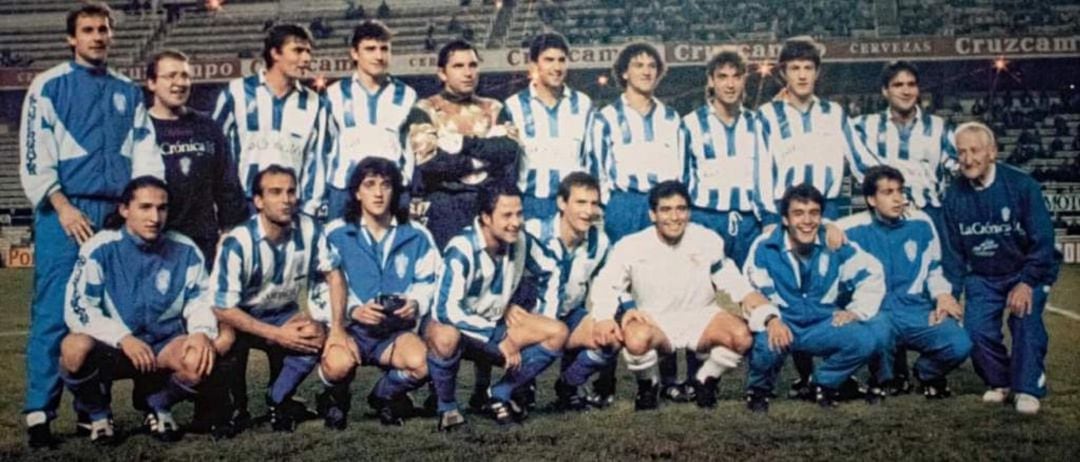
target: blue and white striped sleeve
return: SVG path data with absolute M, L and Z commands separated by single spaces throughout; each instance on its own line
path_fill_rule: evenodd
M 435 297 L 438 279 L 437 274 L 442 264 L 442 259 L 433 238 L 429 232 L 418 224 L 413 224 L 423 234 L 425 243 L 422 247 L 419 259 L 413 263 L 414 267 L 413 280 L 408 292 L 418 305 L 418 317 L 422 317 L 430 313 Z
M 856 314 L 862 322 L 873 318 L 878 312 L 884 298 L 886 289 L 883 267 L 880 262 L 869 253 L 862 250 L 855 242 L 850 242 L 838 252 L 841 259 L 839 282 L 852 292 L 852 299 L 846 309 Z M 850 249 L 844 248 L 850 245 Z
M 220 92 L 216 102 L 212 117 L 220 129 L 226 141 L 226 145 L 231 165 L 236 166 L 240 165 L 239 161 L 241 152 L 241 146 L 235 110 L 235 102 L 231 92 L 231 83 Z
M 943 121 L 942 131 L 940 143 L 940 148 L 942 155 L 941 162 L 945 170 L 951 174 L 956 174 L 959 170 L 959 159 L 955 144 L 955 128 L 951 122 Z
M 28 199 L 35 208 L 49 197 L 54 192 L 62 189 L 57 170 L 59 159 L 59 144 L 56 131 L 57 119 L 51 98 L 43 92 L 43 78 L 35 79 L 28 91 L 23 104 L 19 136 L 20 162 L 20 177 L 23 188 Z
M 104 270 L 92 252 L 101 245 L 103 239 L 92 239 L 83 245 L 77 262 L 73 270 L 67 287 L 66 300 L 65 321 L 71 331 L 84 334 L 113 347 L 118 347 L 121 340 L 132 332 L 123 322 L 119 314 L 106 302 Z
M 611 127 L 601 112 L 597 112 L 589 131 L 592 137 L 591 157 L 592 164 L 596 166 L 595 176 L 600 183 L 601 203 L 607 205 L 613 186 L 612 168 L 611 149 Z
M 755 136 L 756 142 L 754 158 L 754 173 L 755 207 L 759 219 L 763 225 L 777 224 L 782 221 L 777 211 L 775 192 L 775 186 L 777 182 L 777 165 L 768 144 L 769 125 L 762 112 L 758 111 L 754 114 L 755 126 Z
M 861 143 L 857 141 L 851 122 L 845 111 L 842 110 L 840 115 L 841 119 L 841 130 L 846 143 L 845 155 L 850 165 L 852 174 L 860 184 L 863 180 L 864 174 L 866 170 L 875 165 L 879 165 L 883 163 L 872 151 L 868 149 Z
M 553 319 L 557 318 L 564 288 L 561 283 L 561 271 L 557 259 L 553 253 L 537 239 L 529 233 L 525 233 L 526 245 L 526 269 L 536 286 L 536 292 L 537 298 L 534 312 Z
M 303 185 L 300 196 L 301 204 L 301 211 L 311 217 L 325 219 L 326 213 L 326 185 L 328 181 L 327 158 L 333 148 L 333 138 L 329 133 L 333 124 L 329 122 L 328 105 L 325 96 L 318 96 L 319 108 L 316 116 L 315 133 L 309 139 L 305 147 L 303 170 L 299 175 Z
M 217 320 L 214 314 L 208 288 L 208 280 L 202 255 L 195 246 L 193 255 L 198 258 L 192 258 L 187 267 L 184 291 L 184 308 L 183 313 L 187 326 L 187 333 L 202 333 L 211 339 L 216 339 L 219 333 Z
M 486 338 L 490 338 L 496 326 L 496 321 L 487 319 L 471 312 L 466 302 L 469 281 L 472 279 L 473 266 L 467 246 L 460 236 L 451 240 L 446 249 L 442 271 L 439 277 L 439 288 L 435 303 L 436 319 L 441 323 L 451 325 L 462 331 L 480 335 Z
M 244 273 L 243 275 L 244 250 L 240 241 L 234 233 L 230 233 L 223 241 L 212 271 L 210 279 L 210 289 L 213 306 L 218 309 L 236 308 L 242 300 Z

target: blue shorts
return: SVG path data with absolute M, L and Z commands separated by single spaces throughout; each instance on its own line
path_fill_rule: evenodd
M 399 331 L 383 336 L 377 336 L 371 335 L 365 327 L 352 322 L 348 327 L 347 330 L 355 342 L 360 352 L 362 365 L 380 365 L 380 359 L 388 348 L 392 346 L 399 336 L 411 331 L 403 330 Z
M 582 306 L 578 306 L 558 318 L 568 327 L 568 332 L 573 333 L 581 323 L 590 313 Z

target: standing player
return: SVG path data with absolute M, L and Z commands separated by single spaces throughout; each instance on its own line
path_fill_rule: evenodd
M 428 346 L 428 367 L 437 396 L 440 432 L 465 424 L 456 400 L 456 377 L 462 356 L 482 358 L 505 367 L 507 371 L 500 381 L 489 388 L 489 410 L 498 424 L 505 425 L 524 418 L 524 409 L 510 399 L 514 389 L 534 379 L 561 355 L 568 333 L 565 325 L 551 318 L 529 312 L 510 302 L 524 275 L 535 279 L 537 290 L 537 311 L 555 310 L 548 305 L 559 303 L 560 268 L 554 261 L 554 256 L 536 239 L 523 231 L 521 194 L 514 185 L 496 184 L 479 191 L 480 212 L 472 227 L 468 227 L 452 240 L 446 249 L 433 315 L 423 327 Z
M 528 51 L 530 83 L 527 88 L 509 97 L 504 103 L 506 113 L 517 129 L 524 147 L 524 152 L 518 184 L 524 195 L 524 212 L 526 219 L 548 220 L 557 214 L 556 199 L 561 179 L 574 171 L 587 171 L 596 167 L 588 156 L 586 140 L 594 109 L 590 96 L 566 86 L 569 44 L 561 34 L 551 32 L 540 34 L 533 38 Z
M 840 223 L 849 238 L 883 264 L 886 283 L 886 292 L 881 310 L 871 323 L 880 330 L 879 335 L 886 340 L 883 361 L 871 361 L 872 383 L 870 392 L 880 394 L 881 387 L 888 386 L 887 379 L 893 376 L 893 383 L 901 379 L 891 369 L 892 344 L 917 351 L 922 354 L 915 364 L 915 375 L 928 399 L 938 399 L 950 396 L 946 375 L 966 360 L 972 345 L 968 336 L 959 323 L 963 317 L 963 309 L 951 293 L 951 288 L 942 271 L 941 244 L 933 224 L 927 214 L 916 209 L 908 212 L 905 178 L 900 171 L 890 166 L 876 166 L 866 170 L 862 193 L 871 209 L 866 212 L 844 218 Z
M 48 423 L 55 418 L 61 391 L 58 367 L 61 341 L 67 330 L 64 321 L 64 287 L 76 262 L 80 244 L 87 241 L 116 207 L 116 201 L 133 174 L 164 175 L 160 158 L 155 151 L 152 127 L 143 105 L 142 91 L 128 79 L 108 68 L 106 62 L 113 34 L 111 11 L 104 4 L 88 3 L 69 13 L 66 20 L 67 41 L 74 58 L 41 73 L 31 83 L 24 102 L 20 128 L 20 178 L 25 193 L 35 210 L 34 237 L 36 260 L 30 330 L 26 350 L 26 391 L 24 408 L 30 447 L 50 447 L 56 444 Z
M 257 74 L 231 81 L 218 97 L 213 117 L 226 138 L 232 160 L 237 169 L 239 180 L 249 200 L 254 200 L 255 176 L 270 165 L 278 165 L 298 172 L 300 211 L 312 217 L 323 217 L 326 177 L 324 157 L 327 143 L 326 100 L 313 90 L 302 85 L 300 81 L 309 74 L 314 40 L 308 30 L 296 24 L 278 24 L 269 29 L 265 37 L 262 56 L 267 68 Z
M 119 229 L 102 231 L 84 244 L 67 290 L 68 309 L 64 315 L 71 332 L 63 339 L 61 361 L 64 380 L 77 399 L 78 411 L 87 413 L 92 421 L 90 439 L 100 444 L 112 443 L 114 436 L 110 406 L 112 380 L 128 376 L 137 381 L 152 381 L 159 372 L 171 373 L 167 381 L 146 398 L 149 408 L 146 418 L 147 429 L 157 438 L 173 442 L 181 436 L 170 411 L 173 404 L 196 393 L 194 388 L 213 371 L 216 354 L 226 352 L 233 338 L 219 337 L 217 323 L 205 296 L 207 275 L 201 252 L 191 240 L 178 233 L 164 231 L 169 205 L 165 182 L 155 177 L 140 177 L 130 182 L 121 195 L 119 216 L 123 221 Z
M 621 50 L 612 69 L 613 77 L 624 91 L 619 99 L 599 111 L 591 128 L 593 139 L 593 156 L 599 160 L 602 200 L 606 203 L 605 230 L 612 242 L 649 226 L 647 193 L 652 187 L 664 180 L 682 179 L 686 176 L 685 145 L 687 136 L 677 112 L 655 97 L 654 93 L 664 75 L 665 65 L 658 51 L 647 43 L 633 43 Z
M 941 197 L 949 178 L 947 173 L 956 169 L 957 163 L 952 127 L 943 118 L 923 112 L 920 106 L 919 72 L 915 64 L 905 61 L 896 61 L 886 64 L 881 75 L 881 91 L 888 104 L 888 108 L 881 112 L 868 114 L 853 119 L 853 127 L 856 137 L 863 149 L 878 160 L 899 170 L 905 178 L 905 195 L 915 207 L 928 215 L 939 232 L 943 229 L 943 218 L 941 210 Z
M 708 408 L 716 406 L 716 388 L 721 374 L 738 366 L 742 356 L 751 346 L 751 336 L 744 320 L 721 309 L 716 302 L 717 290 L 724 291 L 735 301 L 755 307 L 767 301 L 749 285 L 733 262 L 723 255 L 723 241 L 714 233 L 696 224 L 690 224 L 690 196 L 684 185 L 676 181 L 666 181 L 654 186 L 649 193 L 650 219 L 655 226 L 630 235 L 614 245 L 607 261 L 597 276 L 590 296 L 599 331 L 621 330 L 627 367 L 637 377 L 638 389 L 635 410 L 655 409 L 658 405 L 659 382 L 655 368 L 659 354 L 684 348 L 700 356 L 704 363 L 691 380 L 698 406 Z
M 409 182 L 413 172 L 413 157 L 405 155 L 401 142 L 402 125 L 417 99 L 416 93 L 412 88 L 389 74 L 392 32 L 379 20 L 366 20 L 357 25 L 352 31 L 350 54 L 356 66 L 356 72 L 349 78 L 340 80 L 329 86 L 326 91 L 329 108 L 329 123 L 336 127 L 332 132 L 336 134 L 327 161 L 328 175 L 327 196 L 330 219 L 339 218 L 346 212 L 346 205 L 353 199 L 346 187 L 353 170 L 359 162 L 368 157 L 381 157 L 393 161 L 402 172 L 405 181 Z
M 748 311 L 749 325 L 754 334 L 747 384 L 747 407 L 754 412 L 768 412 L 768 401 L 788 351 L 824 357 L 814 373 L 813 383 L 816 387 L 816 400 L 823 407 L 834 406 L 840 385 L 881 349 L 881 343 L 868 323 L 877 313 L 885 293 L 885 286 L 881 263 L 852 243 L 846 243 L 834 251 L 825 245 L 825 232 L 821 224 L 826 198 L 811 185 L 801 184 L 786 191 L 779 204 L 784 224 L 755 240 L 745 266 L 745 273 L 753 285 L 773 303 Z M 840 309 L 836 302 L 841 292 L 850 293 L 852 298 L 845 309 Z
M 770 161 L 764 162 L 763 167 L 771 177 L 765 184 L 772 183 L 774 187 L 774 197 L 779 197 L 790 187 L 804 183 L 810 184 L 823 193 L 826 200 L 822 212 L 823 217 L 830 220 L 839 219 L 839 199 L 847 160 L 856 179 L 861 181 L 861 173 L 870 165 L 879 163 L 861 151 L 861 146 L 855 143 L 849 120 L 842 105 L 815 96 L 816 83 L 821 74 L 821 52 L 817 43 L 808 38 L 792 38 L 785 42 L 780 52 L 778 61 L 779 75 L 785 86 L 774 100 L 759 107 L 758 116 Z M 780 221 L 771 217 L 770 223 Z
M 526 231 L 537 238 L 553 253 L 562 277 L 559 291 L 561 295 L 558 304 L 547 304 L 548 311 L 541 314 L 560 320 L 567 326 L 569 334 L 564 350 L 567 354 L 562 361 L 562 370 L 555 386 L 558 408 L 568 410 L 582 410 L 585 404 L 578 391 L 591 375 L 616 360 L 615 354 L 621 346 L 621 334 L 615 325 L 608 325 L 606 330 L 597 327 L 596 319 L 586 309 L 586 302 L 593 278 L 608 255 L 609 241 L 597 222 L 601 214 L 600 185 L 595 178 L 585 172 L 573 172 L 563 178 L 559 185 L 557 200 L 558 214 L 546 220 L 534 219 L 526 222 Z
M 149 110 L 155 129 L 157 145 L 163 159 L 170 200 L 167 229 L 178 231 L 193 240 L 202 252 L 209 268 L 213 262 L 220 233 L 247 219 L 247 208 L 234 165 L 230 162 L 224 139 L 219 129 L 210 118 L 185 106 L 191 94 L 191 69 L 188 57 L 179 51 L 166 50 L 151 56 L 146 69 L 147 87 L 153 96 L 153 103 Z
M 1059 274 L 1060 257 L 1054 246 L 1053 226 L 1038 183 L 1018 169 L 996 162 L 997 144 L 991 129 L 978 121 L 957 126 L 956 139 L 962 177 L 954 181 L 945 202 L 946 235 L 953 259 L 946 259 L 945 271 L 956 295 L 963 293 L 966 301 L 964 325 L 974 344 L 972 359 L 976 372 L 990 388 L 983 396 L 983 402 L 1003 403 L 1013 391 L 1016 411 L 1026 414 L 1036 414 L 1040 407 L 1039 401 L 1046 393 L 1045 357 L 1048 339 L 1042 316 L 1050 289 Z M 1009 313 L 1008 323 L 1012 341 L 1011 356 L 1003 344 L 1002 315 L 1007 308 Z
M 298 301 L 302 284 L 331 270 L 334 264 L 325 248 L 325 241 L 317 224 L 309 217 L 296 214 L 296 177 L 294 171 L 273 164 L 253 177 L 253 201 L 258 213 L 226 234 L 211 276 L 210 291 L 218 320 L 237 331 L 235 345 L 227 360 L 236 362 L 234 369 L 239 376 L 245 375 L 249 348 L 257 348 L 267 353 L 270 366 L 270 385 L 266 397 L 272 429 L 291 432 L 295 427 L 301 405 L 290 400 L 299 385 L 317 364 L 325 336 L 323 327 L 300 309 Z M 247 414 L 247 395 L 245 391 L 233 394 L 233 404 L 239 417 Z
M 426 346 L 413 330 L 417 320 L 428 313 L 434 296 L 437 271 L 440 263 L 439 253 L 430 234 L 422 227 L 408 222 L 408 212 L 398 201 L 404 192 L 401 172 L 392 161 L 376 157 L 361 160 L 354 170 L 348 189 L 353 196 L 344 218 L 331 222 L 327 230 L 327 247 L 341 265 L 329 277 L 330 300 L 332 315 L 328 336 L 321 361 L 320 376 L 328 386 L 318 400 L 328 428 L 345 428 L 350 401 L 348 388 L 355 368 L 360 364 L 377 366 L 386 371 L 367 398 L 383 425 L 402 425 L 403 412 L 412 408 L 406 394 L 427 379 Z
M 772 208 L 773 188 L 757 163 L 765 158 L 758 124 L 753 113 L 742 106 L 747 75 L 745 59 L 736 51 L 723 51 L 714 56 L 706 66 L 707 83 L 707 103 L 684 117 L 683 122 L 689 134 L 688 152 L 690 191 L 694 201 L 694 209 L 691 219 L 717 233 L 724 239 L 725 253 L 741 267 L 753 240 L 761 232 L 761 217 Z
M 414 216 L 426 218 L 426 224 L 441 249 L 476 217 L 477 192 L 493 185 L 514 184 L 517 180 L 517 164 L 521 153 L 513 124 L 500 119 L 503 104 L 493 99 L 481 97 L 475 94 L 479 79 L 479 59 L 475 48 L 465 40 L 453 40 L 442 47 L 437 55 L 438 76 L 445 86 L 439 94 L 420 100 L 413 109 L 406 122 L 408 155 L 415 156 L 416 170 L 411 188 L 416 197 Z

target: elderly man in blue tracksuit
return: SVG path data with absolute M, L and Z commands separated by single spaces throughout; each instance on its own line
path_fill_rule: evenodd
M 1046 395 L 1045 358 L 1048 340 L 1042 317 L 1051 285 L 1056 281 L 1061 259 L 1055 248 L 1053 226 L 1038 183 L 1020 170 L 996 162 L 997 145 L 992 131 L 983 123 L 971 122 L 957 127 L 956 138 L 962 176 L 951 187 L 944 203 L 949 252 L 944 271 L 954 287 L 954 294 L 964 293 L 966 301 L 965 326 L 974 344 L 971 356 L 976 372 L 990 389 L 983 395 L 983 402 L 1003 403 L 1013 391 L 1016 411 L 1026 414 L 1036 414 L 1040 406 L 1039 400 Z M 1012 340 L 1011 356 L 1003 344 L 1002 315 L 1006 308 L 1009 313 L 1008 323 Z
M 876 360 L 871 362 L 871 392 L 880 399 L 888 388 L 896 389 L 892 368 L 895 345 L 922 353 L 914 367 L 915 377 L 922 386 L 926 399 L 940 399 L 950 396 L 946 375 L 966 360 L 973 344 L 960 324 L 964 311 L 951 293 L 951 286 L 944 277 L 941 265 L 941 245 L 931 218 L 919 209 L 908 210 L 905 195 L 905 178 L 899 170 L 890 166 L 873 166 L 866 171 L 862 192 L 871 209 L 839 221 L 850 239 L 882 263 L 886 281 L 886 295 L 879 314 L 873 321 L 884 347 Z
M 754 286 L 772 302 L 749 311 L 747 317 L 755 338 L 750 356 L 747 395 L 748 408 L 754 412 L 768 412 L 768 400 L 788 350 L 823 357 L 812 378 L 816 388 L 816 399 L 822 407 L 834 406 L 839 386 L 859 368 L 867 363 L 880 346 L 873 328 L 868 322 L 877 314 L 885 292 L 884 277 L 880 263 L 853 243 L 846 243 L 834 251 L 825 246 L 825 233 L 821 223 L 825 200 L 822 194 L 808 183 L 789 188 L 779 203 L 784 226 L 758 237 L 752 246 L 744 271 Z M 850 293 L 850 301 L 844 310 L 837 305 L 840 295 Z
M 26 391 L 24 408 L 31 447 L 52 446 L 55 442 L 47 423 L 56 416 L 61 390 L 57 367 L 61 340 L 66 333 L 63 317 L 64 287 L 76 261 L 79 245 L 87 241 L 116 207 L 115 201 L 135 172 L 164 177 L 164 167 L 157 153 L 151 124 L 144 107 L 141 89 L 105 65 L 112 38 L 111 10 L 99 4 L 86 4 L 71 12 L 67 18 L 67 42 L 73 52 L 73 59 L 45 71 L 35 78 L 27 91 L 20 123 L 20 175 L 23 188 L 35 211 L 34 236 L 37 256 L 30 328 L 26 353 Z
M 164 441 L 174 441 L 181 436 L 169 410 L 173 404 L 195 393 L 195 389 L 212 371 L 216 354 L 227 349 L 231 340 L 219 339 L 217 322 L 206 298 L 206 274 L 202 254 L 194 242 L 179 233 L 163 231 L 166 223 L 168 196 L 165 183 L 158 178 L 146 176 L 133 180 L 123 193 L 119 211 L 125 222 L 118 228 L 100 232 L 83 245 L 67 289 L 65 319 L 72 332 L 63 339 L 61 350 L 62 378 L 77 399 L 76 408 L 91 418 L 90 439 L 98 443 L 112 442 L 114 435 L 108 390 L 114 378 L 129 376 L 136 380 L 154 383 L 160 370 L 170 373 L 164 384 L 151 385 L 146 401 L 148 408 L 145 423 L 150 433 Z

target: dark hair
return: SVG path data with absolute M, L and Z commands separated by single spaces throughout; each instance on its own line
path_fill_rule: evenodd
M 779 54 L 778 62 L 781 70 L 783 70 L 786 63 L 795 60 L 808 60 L 813 62 L 817 68 L 821 66 L 821 52 L 817 42 L 811 38 L 803 36 L 791 38 L 785 41 Z
M 105 17 L 108 21 L 110 29 L 114 27 L 114 19 L 111 14 L 111 10 L 107 4 L 96 2 L 88 2 L 77 8 L 72 10 L 67 14 L 66 21 L 66 26 L 67 34 L 70 38 L 75 36 L 78 18 L 83 16 L 96 17 Z
M 560 181 L 557 194 L 565 201 L 569 199 L 573 188 L 578 187 L 590 189 L 599 193 L 600 187 L 598 180 L 588 173 L 578 171 L 569 174 Z
M 356 48 L 361 41 L 368 39 L 384 42 L 389 42 L 393 35 L 390 29 L 381 21 L 373 19 L 369 19 L 362 22 L 355 26 L 352 32 L 350 42 L 352 48 Z
M 516 185 L 510 183 L 500 182 L 497 182 L 481 188 L 477 196 L 477 209 L 480 214 L 492 214 L 496 207 L 499 198 L 506 196 L 521 198 L 522 193 Z
M 267 31 L 263 47 L 262 55 L 267 68 L 273 67 L 274 62 L 271 54 L 271 50 L 276 50 L 281 51 L 281 47 L 291 38 L 300 41 L 304 41 L 314 45 L 314 39 L 310 31 L 303 26 L 296 24 L 276 24 Z
M 149 175 L 145 175 L 133 179 L 127 183 L 120 196 L 117 204 L 128 206 L 134 198 L 136 191 L 147 188 L 155 188 L 166 192 L 168 198 L 168 189 L 166 183 L 162 179 Z M 106 217 L 104 225 L 105 229 L 120 229 L 124 224 L 126 220 L 119 212 L 119 210 L 115 210 Z
M 528 60 L 535 63 L 539 58 L 540 54 L 549 49 L 558 49 L 569 55 L 569 44 L 564 36 L 556 32 L 546 32 L 535 36 L 530 43 L 528 55 Z
M 350 193 L 344 217 L 347 222 L 358 222 L 361 215 L 361 202 L 356 198 L 357 192 L 365 179 L 369 177 L 382 177 L 392 184 L 392 192 L 390 200 L 390 212 L 402 225 L 408 221 L 409 214 L 407 208 L 401 207 L 400 200 L 404 192 L 403 179 L 402 173 L 394 162 L 384 158 L 372 156 L 364 159 L 356 166 L 351 175 L 346 190 Z
M 892 80 L 901 72 L 906 72 L 910 73 L 918 85 L 919 79 L 919 74 L 918 69 L 915 64 L 904 60 L 898 60 L 887 63 L 883 68 L 880 76 L 881 88 L 887 88 Z
M 172 59 L 184 62 L 190 61 L 190 59 L 187 55 L 180 51 L 175 49 L 166 49 L 156 53 L 147 61 L 146 72 L 146 78 L 149 80 L 156 80 L 158 76 L 158 65 L 161 60 L 166 59 Z
M 677 195 L 683 198 L 689 207 L 691 203 L 691 199 L 686 185 L 677 180 L 666 180 L 651 188 L 648 195 L 649 210 L 656 211 L 659 204 L 660 200 Z
M 905 179 L 902 173 L 897 169 L 891 166 L 885 165 L 877 165 L 867 169 L 861 189 L 864 197 L 870 197 L 875 195 L 877 191 L 877 184 L 880 179 L 887 179 L 897 181 L 902 187 L 905 183 Z
M 791 203 L 795 201 L 804 202 L 816 202 L 823 210 L 825 205 L 825 199 L 821 192 L 809 183 L 804 183 L 788 188 L 785 192 L 780 201 L 779 207 L 781 216 L 786 217 Z
M 626 46 L 620 51 L 612 68 L 612 76 L 621 88 L 626 88 L 626 79 L 622 76 L 627 70 L 632 59 L 642 54 L 646 54 L 656 61 L 658 74 L 657 81 L 663 76 L 666 67 L 662 57 L 655 47 L 647 43 L 637 42 Z
M 437 68 L 444 68 L 447 64 L 452 53 L 458 51 L 472 51 L 478 58 L 479 56 L 475 47 L 469 42 L 463 39 L 455 39 L 445 44 L 439 51 L 437 57 Z
M 745 75 L 747 70 L 746 58 L 739 52 L 732 50 L 724 50 L 714 55 L 706 65 L 706 73 L 707 79 L 711 79 L 715 71 L 725 66 L 731 66 L 735 68 L 738 75 Z M 709 99 L 715 96 L 713 88 L 711 86 L 706 89 L 706 95 Z
M 277 175 L 281 174 L 290 176 L 295 184 L 297 181 L 297 177 L 296 173 L 293 169 L 276 164 L 272 164 L 257 173 L 252 182 L 252 196 L 261 196 L 263 192 L 261 181 L 265 176 L 272 175 Z

